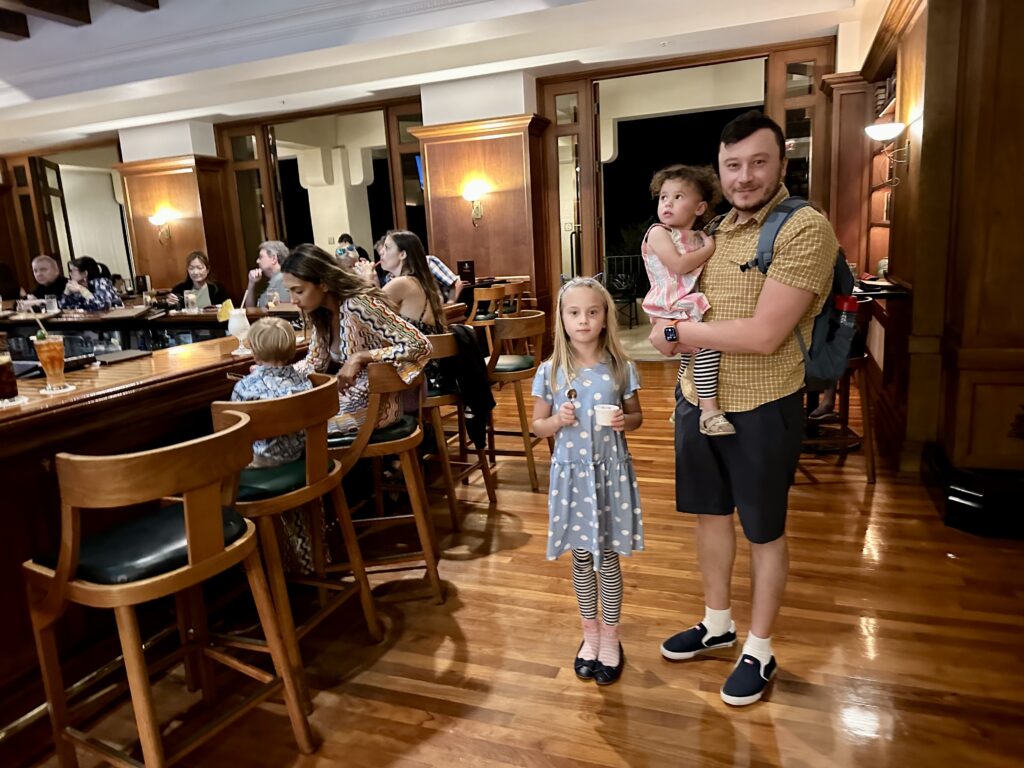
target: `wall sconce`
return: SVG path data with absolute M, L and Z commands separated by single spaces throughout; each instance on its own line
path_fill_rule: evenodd
M 158 240 L 161 245 L 165 245 L 170 241 L 171 237 L 170 223 L 181 218 L 181 214 L 172 208 L 164 206 L 158 209 L 155 214 L 149 217 L 149 222 L 158 228 Z
M 906 124 L 901 122 L 886 123 L 867 125 L 864 130 L 867 136 L 873 140 L 885 144 L 895 141 L 906 129 Z M 910 143 L 908 139 L 902 146 L 889 150 L 883 150 L 887 158 L 893 163 L 908 163 Z
M 465 184 L 462 194 L 463 198 L 471 203 L 471 217 L 474 228 L 478 226 L 478 222 L 483 216 L 483 203 L 482 199 L 490 190 L 490 186 L 487 182 L 480 179 L 474 179 Z

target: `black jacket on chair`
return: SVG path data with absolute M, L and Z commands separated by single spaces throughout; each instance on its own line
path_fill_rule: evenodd
M 496 403 L 490 387 L 485 360 L 476 335 L 476 328 L 464 325 L 452 325 L 449 329 L 454 335 L 459 347 L 459 354 L 457 358 L 450 358 L 443 361 L 450 364 L 450 371 L 457 384 L 466 413 L 466 429 L 469 436 L 478 449 L 486 447 L 486 429 L 488 418 Z

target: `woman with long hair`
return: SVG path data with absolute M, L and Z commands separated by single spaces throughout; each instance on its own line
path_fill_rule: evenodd
M 192 251 L 185 259 L 187 278 L 173 287 L 172 292 L 167 298 L 169 305 L 176 306 L 183 304 L 183 295 L 186 290 L 195 290 L 197 295 L 196 306 L 201 309 L 208 306 L 221 304 L 228 298 L 228 294 L 223 287 L 210 278 L 210 261 L 207 255 L 201 251 Z
M 102 276 L 102 270 L 97 261 L 88 256 L 83 256 L 69 261 L 69 276 L 64 293 L 59 299 L 59 304 L 62 309 L 81 309 L 94 311 L 105 310 L 115 307 L 122 307 L 123 303 L 116 291 L 110 278 Z
M 424 247 L 416 234 L 406 230 L 397 230 L 387 233 L 381 252 L 381 266 L 392 276 L 382 290 L 396 305 L 400 314 L 425 334 L 436 334 L 445 332 L 447 326 L 441 298 L 437 288 L 437 283 L 428 266 Z
M 396 312 L 381 290 L 369 284 L 356 273 L 340 268 L 331 255 L 314 245 L 304 244 L 294 249 L 282 265 L 285 286 L 289 289 L 292 300 L 308 319 L 313 329 L 306 358 L 295 366 L 301 372 L 325 372 L 334 365 L 338 366 L 339 412 L 328 427 L 333 433 L 357 430 L 365 420 L 368 403 L 368 375 L 365 367 L 371 362 L 390 362 L 404 381 L 409 382 L 422 371 L 430 353 L 430 344 L 423 334 Z M 381 415 L 375 427 L 385 426 L 398 420 L 402 414 L 401 399 L 390 395 L 383 405 Z

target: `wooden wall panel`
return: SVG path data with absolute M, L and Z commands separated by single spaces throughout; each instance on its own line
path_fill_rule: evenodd
M 830 220 L 849 261 L 856 263 L 860 271 L 869 270 L 867 234 L 868 216 L 866 208 L 870 178 L 871 144 L 864 132 L 864 127 L 873 121 L 874 86 L 864 82 L 855 72 L 824 76 L 823 89 L 831 96 L 831 149 L 829 207 Z
M 532 158 L 531 137 L 537 134 L 543 121 L 531 115 L 511 118 L 443 126 L 433 126 L 412 130 L 421 142 L 424 167 L 428 230 L 432 252 L 454 267 L 458 260 L 474 260 L 477 277 L 504 274 L 529 274 L 536 288 L 538 277 L 538 253 L 535 225 L 541 209 L 534 210 L 539 198 L 534 188 L 537 158 Z M 465 183 L 480 178 L 492 188 L 483 200 L 483 218 L 473 225 L 470 204 L 462 196 Z
M 123 179 L 130 231 L 137 274 L 149 275 L 155 288 L 169 288 L 184 279 L 186 272 L 184 261 L 188 253 L 194 250 L 206 251 L 206 241 L 204 233 L 197 177 L 194 166 L 167 168 L 147 162 L 136 164 L 125 164 L 118 167 Z M 148 220 L 162 207 L 172 207 L 182 218 L 170 223 L 171 239 L 166 243 L 160 243 L 158 228 Z
M 247 284 L 246 272 L 247 262 L 241 250 L 233 247 L 233 223 L 231 219 L 231 207 L 225 161 L 211 158 L 197 158 L 197 177 L 202 220 L 207 253 L 211 262 L 211 273 L 214 279 L 220 283 L 236 301 L 240 301 Z

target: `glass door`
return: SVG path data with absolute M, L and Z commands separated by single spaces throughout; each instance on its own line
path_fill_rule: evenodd
M 42 227 L 42 235 L 46 252 L 62 263 L 75 257 L 64 197 L 59 165 L 42 157 L 32 157 L 30 161 Z

